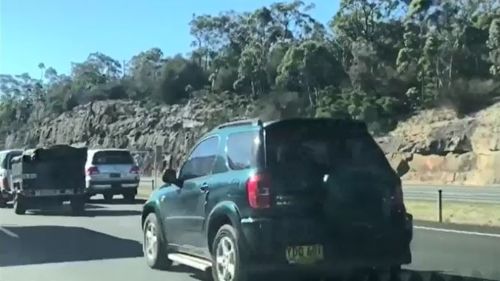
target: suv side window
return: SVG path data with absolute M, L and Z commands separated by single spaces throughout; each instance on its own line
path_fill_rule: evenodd
M 201 142 L 198 146 L 197 146 L 184 164 L 179 174 L 179 178 L 184 180 L 192 178 L 201 177 L 210 174 L 212 170 L 216 157 L 218 145 L 219 142 L 217 137 L 211 137 Z
M 259 135 L 258 131 L 250 131 L 248 132 L 235 133 L 228 136 L 227 145 L 227 158 L 230 169 L 235 170 L 239 170 L 256 167 L 257 162 L 258 140 Z

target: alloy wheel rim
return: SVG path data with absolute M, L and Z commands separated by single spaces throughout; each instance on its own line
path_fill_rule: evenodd
M 232 240 L 228 237 L 222 237 L 217 245 L 216 254 L 216 267 L 218 279 L 222 281 L 231 281 L 234 279 L 236 264 L 236 259 L 235 246 Z
M 149 224 L 146 226 L 145 237 L 145 246 L 146 254 L 149 259 L 154 259 L 156 256 L 158 240 L 158 238 L 156 234 L 156 228 L 155 224 L 151 223 L 147 223 Z

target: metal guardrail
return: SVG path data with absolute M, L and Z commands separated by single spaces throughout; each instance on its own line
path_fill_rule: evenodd
M 415 187 L 404 187 L 404 200 L 421 201 L 436 201 L 436 220 L 441 223 L 443 222 L 443 201 L 453 203 L 464 203 L 487 204 L 500 204 L 500 188 L 496 187 L 491 188 L 479 187 L 465 187 L 449 186 L 440 188 L 436 186 L 419 186 Z
M 417 187 L 404 187 L 404 196 L 405 200 L 435 201 L 437 211 L 436 215 L 438 223 L 443 221 L 443 200 L 450 202 L 475 203 L 483 203 L 496 204 L 500 203 L 500 188 L 486 191 L 472 191 L 469 189 L 460 190 L 460 188 L 453 190 L 448 190 L 445 192 L 441 189 L 425 187 L 421 188 Z M 144 186 L 150 186 L 152 191 L 156 189 L 157 184 L 161 181 L 149 176 L 141 176 L 140 183 Z
M 458 187 L 444 186 L 442 187 L 405 187 L 403 191 L 405 199 L 427 201 L 434 201 L 440 189 L 442 191 L 442 200 L 449 202 L 476 203 L 500 204 L 500 188 L 496 187 L 489 188 L 465 187 Z
M 152 177 L 141 177 L 140 180 L 139 184 L 145 185 L 149 185 L 151 186 L 151 190 L 154 190 L 156 187 L 156 183 L 158 183 L 158 180 L 156 180 Z

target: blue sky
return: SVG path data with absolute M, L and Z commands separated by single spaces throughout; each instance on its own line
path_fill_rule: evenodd
M 192 39 L 189 33 L 189 22 L 194 14 L 216 14 L 223 10 L 250 11 L 277 1 L 252 0 L 106 0 L 0 0 L 0 74 L 18 74 L 27 72 L 34 77 L 39 77 L 38 63 L 43 62 L 47 67 L 52 66 L 60 73 L 70 73 L 71 62 L 83 62 L 89 53 L 99 51 L 121 61 L 129 59 L 141 51 L 154 47 L 160 47 L 165 55 L 189 52 Z M 338 9 L 339 0 L 303 1 L 317 5 L 311 13 L 314 17 L 326 24 Z

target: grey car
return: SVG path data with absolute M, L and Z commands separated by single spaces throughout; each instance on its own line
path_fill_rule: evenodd
M 140 179 L 139 168 L 136 164 L 129 150 L 123 149 L 93 149 L 88 150 L 87 161 L 85 166 L 86 180 L 86 192 L 88 197 L 101 193 L 106 201 L 111 201 L 114 195 L 121 194 L 126 200 L 133 201 L 137 193 L 137 190 Z

